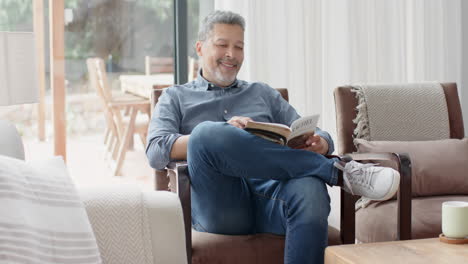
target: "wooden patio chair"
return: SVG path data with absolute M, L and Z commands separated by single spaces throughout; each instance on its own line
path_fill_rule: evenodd
M 98 89 L 97 82 L 97 74 L 93 64 L 95 59 L 87 59 L 87 65 L 89 80 L 89 84 L 91 88 L 95 90 L 101 100 L 100 100 L 103 105 L 103 110 L 105 118 L 106 124 L 105 134 L 104 139 L 104 144 L 108 146 L 114 141 L 117 134 L 117 129 L 114 122 L 113 123 L 112 114 L 106 106 L 105 108 L 104 96 L 101 89 Z
M 96 88 L 97 93 L 100 98 L 103 105 L 107 126 L 105 141 L 110 155 L 111 165 L 114 175 L 119 175 L 124 161 L 127 150 L 131 147 L 135 133 L 139 136 L 142 142 L 146 147 L 146 137 L 150 114 L 150 101 L 144 98 L 124 93 L 112 93 L 108 81 L 105 69 L 104 62 L 101 58 L 90 58 L 87 61 L 91 84 Z M 129 113 L 125 117 L 123 112 Z

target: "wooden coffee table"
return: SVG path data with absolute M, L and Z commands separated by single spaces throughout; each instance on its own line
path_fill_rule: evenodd
M 447 244 L 439 241 L 439 238 L 425 239 L 374 243 L 332 246 L 326 248 L 325 255 L 325 264 L 343 264 L 358 263 L 362 264 L 367 263 L 387 263 L 391 264 L 406 263 L 445 263 L 449 264 L 462 263 L 468 263 L 468 244 L 460 245 Z

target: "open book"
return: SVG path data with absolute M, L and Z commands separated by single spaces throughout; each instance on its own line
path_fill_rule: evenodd
M 292 148 L 298 149 L 306 147 L 305 143 L 308 137 L 314 134 L 318 123 L 319 115 L 313 115 L 311 116 L 301 117 L 293 122 L 290 127 L 283 124 L 249 121 L 246 125 L 244 129 L 249 132 L 263 138 L 282 145 L 286 145 Z

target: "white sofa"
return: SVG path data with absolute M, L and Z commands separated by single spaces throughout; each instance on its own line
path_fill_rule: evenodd
M 173 193 L 162 191 L 149 191 L 143 192 L 134 186 L 116 185 L 103 188 L 83 189 L 78 190 L 86 208 L 87 214 L 94 232 L 103 263 L 141 264 L 146 263 L 169 263 L 178 264 L 187 262 L 185 252 L 185 238 L 182 211 L 178 197 Z
M 84 203 L 89 220 L 95 236 L 103 263 L 121 264 L 148 264 L 152 263 L 177 264 L 187 263 L 183 218 L 181 206 L 178 197 L 173 193 L 161 191 L 151 191 L 143 192 L 138 187 L 126 185 L 111 185 L 113 186 L 78 190 L 80 197 Z M 21 139 L 14 126 L 4 121 L 0 121 L 0 155 L 10 156 L 19 159 L 24 159 L 24 152 Z

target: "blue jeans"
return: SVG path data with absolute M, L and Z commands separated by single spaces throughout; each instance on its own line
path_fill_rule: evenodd
M 188 166 L 191 177 L 192 203 L 192 224 L 194 229 L 204 232 L 235 235 L 259 233 L 270 233 L 286 235 L 284 263 L 290 264 L 323 263 L 324 251 L 327 244 L 328 217 L 330 210 L 330 201 L 325 184 L 336 185 L 339 171 L 332 165 L 336 160 L 327 158 L 319 154 L 303 150 L 296 150 L 270 142 L 226 123 L 209 121 L 199 124 L 192 132 L 188 146 Z

